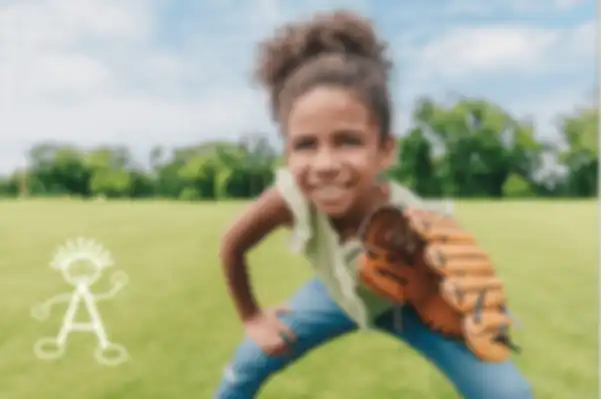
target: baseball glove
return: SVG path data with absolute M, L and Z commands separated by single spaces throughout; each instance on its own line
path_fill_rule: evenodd
M 506 359 L 512 351 L 518 350 L 509 337 L 510 318 L 506 310 L 506 298 L 502 282 L 495 274 L 493 266 L 488 256 L 476 243 L 472 235 L 463 230 L 453 218 L 434 212 L 415 209 L 402 209 L 391 206 L 385 206 L 375 211 L 363 227 L 361 237 L 364 249 L 358 271 L 360 279 L 376 293 L 397 304 L 406 304 L 412 306 L 423 322 L 432 329 L 448 336 L 463 340 L 473 353 L 483 361 L 500 362 Z

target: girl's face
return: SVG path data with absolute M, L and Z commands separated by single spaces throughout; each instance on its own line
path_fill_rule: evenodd
M 394 140 L 390 137 L 383 142 L 379 135 L 379 128 L 369 110 L 350 91 L 338 88 L 320 87 L 309 91 L 295 100 L 288 115 L 287 126 L 286 147 L 287 165 L 297 184 L 305 196 L 321 211 L 332 217 L 341 217 L 357 210 L 368 201 L 373 194 L 378 173 L 388 167 L 394 158 Z

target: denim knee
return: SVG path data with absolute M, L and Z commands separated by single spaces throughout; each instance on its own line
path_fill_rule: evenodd
M 287 363 L 287 356 L 267 356 L 256 344 L 247 338 L 238 348 L 232 362 L 225 367 L 221 382 L 213 399 L 250 399 L 255 398 L 258 392 L 269 377 L 282 369 Z
M 471 399 L 533 399 L 532 388 L 528 382 L 520 376 L 519 378 L 515 378 L 510 381 L 504 381 L 492 382 L 487 386 L 481 388 L 481 395 L 473 395 L 468 398 Z
M 532 389 L 529 383 L 525 379 L 521 379 L 512 384 L 513 385 L 498 386 L 496 391 L 491 399 L 533 399 Z

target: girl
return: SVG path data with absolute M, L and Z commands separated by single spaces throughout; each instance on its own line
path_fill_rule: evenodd
M 395 156 L 394 138 L 391 133 L 391 101 L 387 85 L 391 64 L 385 55 L 386 44 L 379 41 L 370 22 L 346 11 L 314 16 L 311 21 L 285 26 L 272 40 L 262 44 L 258 73 L 261 83 L 269 90 L 273 117 L 284 133 L 286 167 L 277 173 L 274 186 L 263 193 L 225 235 L 222 243 L 221 256 L 230 292 L 247 336 L 240 345 L 216 392 L 216 399 L 254 399 L 267 379 L 316 347 L 358 328 L 375 328 L 405 342 L 425 356 L 445 374 L 464 397 L 470 399 L 532 399 L 531 389 L 512 363 L 488 364 L 477 359 L 464 345 L 429 330 L 407 306 L 402 311 L 402 329 L 395 328 L 391 304 L 373 294 L 356 280 L 354 260 L 361 248 L 356 235 L 362 221 L 373 208 L 385 203 L 419 206 L 420 200 L 405 188 L 393 183 L 382 182 L 378 176 L 393 163 Z M 316 276 L 291 298 L 289 309 L 265 310 L 259 308 L 249 284 L 245 254 L 269 233 L 281 225 L 291 228 L 293 250 L 304 254 L 315 268 Z

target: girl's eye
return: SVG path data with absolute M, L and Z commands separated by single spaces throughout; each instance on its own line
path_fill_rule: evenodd
M 356 135 L 347 134 L 349 135 L 343 135 L 338 138 L 338 144 L 345 147 L 355 147 L 362 146 L 363 144 L 363 140 L 359 137 Z
M 316 140 L 309 138 L 298 139 L 294 144 L 293 147 L 296 150 L 302 150 L 311 149 L 315 148 L 316 144 Z

